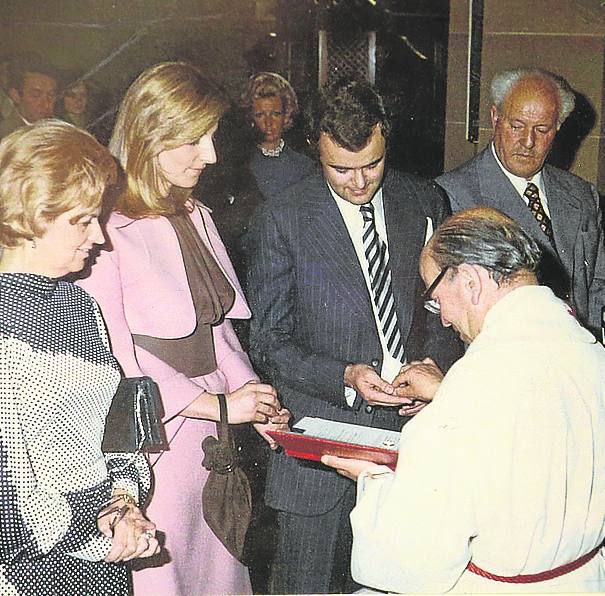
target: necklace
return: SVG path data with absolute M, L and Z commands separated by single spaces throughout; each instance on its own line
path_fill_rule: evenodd
M 279 157 L 281 154 L 285 145 L 283 138 L 281 138 L 279 143 L 275 149 L 267 149 L 260 145 L 258 145 L 263 155 L 269 157 Z

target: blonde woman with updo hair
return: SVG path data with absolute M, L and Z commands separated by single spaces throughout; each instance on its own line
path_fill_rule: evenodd
M 209 474 L 202 464 L 201 440 L 215 434 L 219 411 L 217 394 L 226 394 L 230 424 L 252 422 L 272 447 L 276 446 L 265 433 L 269 427 L 285 427 L 290 413 L 282 410 L 273 387 L 260 383 L 232 328 L 231 319 L 247 319 L 251 313 L 208 209 L 190 193 L 205 169 L 217 161 L 213 138 L 227 104 L 218 90 L 191 64 L 167 61 L 147 69 L 131 85 L 120 106 L 109 148 L 122 165 L 127 180 L 107 224 L 108 246 L 102 252 L 82 285 L 97 299 L 106 321 L 114 353 L 127 376 L 149 375 L 158 383 L 163 403 L 169 450 L 151 460 L 156 485 L 147 511 L 165 534 L 165 553 L 134 571 L 134 595 L 191 596 L 201 594 L 241 594 L 251 592 L 248 569 L 233 557 L 206 524 L 202 511 L 202 490 Z
M 244 85 L 240 97 L 240 106 L 244 111 L 255 136 L 256 145 L 249 163 L 249 167 L 256 180 L 259 189 L 266 198 L 279 197 L 281 192 L 310 173 L 313 168 L 313 163 L 311 159 L 291 148 L 284 139 L 284 133 L 292 127 L 299 110 L 297 97 L 290 83 L 279 74 L 270 72 L 260 72 L 250 77 Z
M 119 364 L 111 353 L 105 327 L 95 300 L 65 277 L 83 269 L 94 246 L 105 242 L 99 223 L 104 207 L 105 190 L 116 180 L 116 165 L 109 152 L 87 133 L 59 120 L 46 120 L 21 128 L 5 138 L 0 146 L 0 595 L 14 595 L 128 596 L 129 590 L 128 570 L 124 562 L 139 557 L 150 557 L 159 551 L 154 526 L 139 510 L 150 488 L 150 470 L 143 455 L 102 453 L 101 444 L 105 419 L 121 376 Z

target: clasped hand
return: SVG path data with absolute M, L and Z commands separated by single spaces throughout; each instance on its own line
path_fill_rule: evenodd
M 419 411 L 432 400 L 443 379 L 444 375 L 435 362 L 430 358 L 425 358 L 420 361 L 412 361 L 403 366 L 393 383 L 396 387 L 396 394 L 411 399 L 412 403 L 400 409 L 400 414 L 407 416 L 411 416 L 415 414 Z
M 371 366 L 364 364 L 350 364 L 345 368 L 344 379 L 345 385 L 353 388 L 369 405 L 388 406 L 394 406 L 411 405 L 414 401 L 406 395 L 399 395 L 397 378 L 391 384 L 381 378 Z
M 412 361 L 403 366 L 397 376 L 390 384 L 379 376 L 373 368 L 365 364 L 351 364 L 346 367 L 344 379 L 346 385 L 353 388 L 369 405 L 392 406 L 399 406 L 399 413 L 404 416 L 412 416 L 416 414 L 432 400 L 443 378 L 443 374 L 434 361 L 428 357 L 420 361 Z
M 134 505 L 124 502 L 117 496 L 109 505 L 100 511 L 97 517 L 97 526 L 100 532 L 112 540 L 111 549 L 105 558 L 105 562 L 113 562 L 126 561 L 136 558 L 144 558 L 156 554 L 160 549 L 158 541 L 155 536 L 156 526 L 144 517 L 140 509 Z

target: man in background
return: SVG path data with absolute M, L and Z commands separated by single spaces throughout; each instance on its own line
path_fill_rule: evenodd
M 51 66 L 33 58 L 16 60 L 10 64 L 9 75 L 8 95 L 16 108 L 6 116 L 0 123 L 0 139 L 21 127 L 55 115 L 55 104 L 58 92 L 58 78 L 56 72 Z
M 478 205 L 487 205 L 497 208 L 519 223 L 526 232 L 537 241 L 543 253 L 539 274 L 540 281 L 548 285 L 573 307 L 580 321 L 596 335 L 601 337 L 601 309 L 605 304 L 605 253 L 598 195 L 594 186 L 579 177 L 545 163 L 558 129 L 574 108 L 575 96 L 565 80 L 549 72 L 537 69 L 515 69 L 496 75 L 491 84 L 492 105 L 491 109 L 492 141 L 481 153 L 461 166 L 437 178 L 437 183 L 444 188 L 450 198 L 452 210 L 456 211 Z

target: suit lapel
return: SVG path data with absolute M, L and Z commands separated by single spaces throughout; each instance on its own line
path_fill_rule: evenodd
M 573 188 L 569 187 L 562 178 L 558 176 L 556 170 L 547 165 L 543 170 L 543 182 L 545 187 L 555 241 L 561 259 L 568 271 L 573 271 L 573 251 L 581 224 L 582 213 L 581 206 L 575 199 Z
M 419 275 L 418 270 L 420 253 L 423 247 L 426 234 L 426 219 L 427 215 L 418 208 L 418 202 L 414 199 L 415 189 L 405 187 L 403 183 L 396 185 L 392 177 L 387 175 L 383 188 L 384 209 L 389 249 L 389 255 L 392 278 L 392 284 L 399 325 L 404 341 L 408 336 L 411 327 L 413 315 L 414 296 L 419 282 Z M 437 222 L 432 222 L 434 227 Z
M 477 174 L 480 188 L 480 201 L 501 211 L 519 223 L 526 232 L 536 239 L 545 239 L 544 234 L 529 209 L 512 184 L 502 171 L 492 153 L 490 144 L 481 155 L 478 161 L 478 170 Z
M 495 207 L 516 221 L 539 245 L 543 252 L 539 275 L 541 281 L 552 288 L 558 296 L 564 297 L 569 290 L 569 272 L 573 272 L 573 250 L 579 225 L 580 211 L 573 203 L 572 190 L 566 188 L 562 181 L 553 182 L 552 172 L 547 166 L 543 171 L 545 187 L 557 251 L 555 251 L 538 224 L 530 210 L 498 165 L 489 146 L 488 146 L 477 161 L 477 174 L 481 190 L 480 198 L 481 202 Z
M 498 209 L 519 223 L 525 231 L 538 241 L 545 250 L 552 250 L 550 245 L 530 210 L 498 165 L 488 145 L 478 160 L 478 177 L 481 195 L 481 201 Z M 556 172 L 548 165 L 543 168 L 543 181 L 556 245 L 559 250 L 559 257 L 570 271 L 573 250 L 561 252 L 561 248 L 574 247 L 581 219 L 581 211 L 573 195 L 573 189 L 567 187 L 564 182 L 556 176 Z
M 317 257 L 322 260 L 327 273 L 326 277 L 330 283 L 340 287 L 340 293 L 347 301 L 353 310 L 368 317 L 373 321 L 370 298 L 359 260 L 340 211 L 329 190 L 322 176 L 315 176 L 308 188 L 309 193 L 305 199 L 308 222 L 309 236 L 311 240 L 309 250 L 316 251 Z

